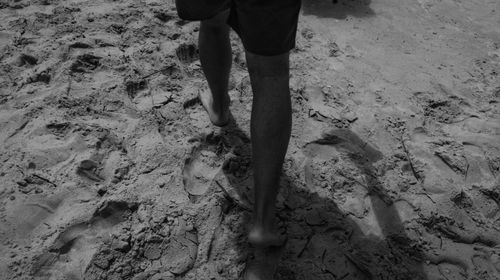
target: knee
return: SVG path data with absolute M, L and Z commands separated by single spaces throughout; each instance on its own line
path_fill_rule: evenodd
M 224 34 L 228 32 L 229 28 L 226 24 L 218 22 L 213 22 L 209 20 L 205 20 L 200 22 L 200 31 L 203 32 L 215 34 Z
M 229 15 L 229 10 L 225 10 L 225 11 L 220 12 L 216 15 L 213 17 L 201 21 L 201 27 L 204 28 L 208 28 L 216 30 L 228 29 L 229 28 L 227 24 L 227 19 Z
M 251 53 L 247 51 L 246 56 L 248 70 L 251 76 L 275 78 L 284 78 L 288 79 L 289 75 L 289 52 L 274 56 L 265 56 Z

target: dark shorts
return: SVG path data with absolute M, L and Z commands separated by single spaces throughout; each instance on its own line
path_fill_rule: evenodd
M 279 55 L 287 52 L 295 47 L 295 42 L 299 12 L 301 5 L 301 0 L 229 0 L 230 2 L 222 0 L 202 0 L 201 2 L 205 1 L 205 11 L 209 11 L 207 15 L 209 18 L 229 6 L 230 8 L 230 14 L 227 23 L 234 29 L 241 39 L 244 47 L 248 51 L 255 54 L 267 56 Z M 202 20 L 207 18 L 200 14 L 192 16 L 187 13 L 182 13 L 179 9 L 183 9 L 178 1 L 189 1 L 187 0 L 178 0 L 177 6 L 180 17 L 189 20 Z M 183 8 L 189 11 L 190 8 Z

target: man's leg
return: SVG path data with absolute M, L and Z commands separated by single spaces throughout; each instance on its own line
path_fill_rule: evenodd
M 264 247 L 283 244 L 283 238 L 277 231 L 277 227 L 275 223 L 275 206 L 276 198 L 279 188 L 279 183 L 282 166 L 289 142 L 291 130 L 291 104 L 289 86 L 289 53 L 275 56 L 265 56 L 257 55 L 247 52 L 246 56 L 253 92 L 253 100 L 251 120 L 251 134 L 254 168 L 255 199 L 254 208 L 254 224 L 249 234 L 249 241 L 255 245 Z
M 228 93 L 228 83 L 232 60 L 232 56 L 229 35 L 229 26 L 225 23 L 229 14 L 229 10 L 221 12 L 211 19 L 201 21 L 199 35 L 199 50 L 201 65 L 209 86 L 211 92 L 201 92 L 200 95 L 201 102 L 208 113 L 211 121 L 214 125 L 223 126 L 229 121 L 229 105 L 230 101 Z

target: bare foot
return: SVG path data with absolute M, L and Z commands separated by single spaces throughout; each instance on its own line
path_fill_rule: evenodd
M 254 263 L 247 265 L 247 266 L 244 273 L 243 279 L 246 280 L 272 280 L 274 276 L 274 271 L 273 269 L 269 270 L 268 265 L 266 265 L 262 263 Z
M 265 230 L 264 228 L 255 226 L 250 230 L 248 237 L 249 242 L 256 247 L 275 247 L 284 245 L 286 238 L 285 236 L 277 232 Z
M 278 267 L 281 257 L 283 253 L 284 247 L 271 247 L 266 249 L 260 248 L 256 249 L 253 254 L 253 259 L 248 260 L 244 273 L 243 278 L 245 280 L 274 280 L 274 275 Z
M 213 97 L 209 89 L 200 89 L 198 93 L 200 101 L 202 105 L 208 114 L 211 122 L 215 125 L 221 127 L 226 125 L 229 123 L 230 115 L 229 109 L 230 99 L 228 94 L 225 95 L 221 103 L 222 104 L 215 104 Z

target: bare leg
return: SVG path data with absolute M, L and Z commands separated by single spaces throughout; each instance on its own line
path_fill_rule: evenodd
M 207 20 L 201 21 L 199 36 L 199 49 L 201 65 L 209 86 L 211 92 L 200 92 L 200 99 L 213 124 L 221 127 L 229 122 L 229 105 L 230 101 L 228 93 L 228 83 L 232 60 L 232 56 L 229 35 L 229 27 L 226 22 L 230 10 L 226 10 L 212 18 Z
M 249 241 L 253 244 L 261 247 L 281 245 L 284 240 L 276 230 L 275 217 L 275 202 L 279 187 L 279 182 L 282 166 L 289 142 L 291 130 L 291 104 L 289 86 L 289 53 L 275 56 L 263 56 L 252 54 L 247 52 L 246 56 L 253 92 L 253 100 L 251 120 L 251 137 L 253 154 L 255 193 L 254 216 L 254 224 L 249 234 Z

